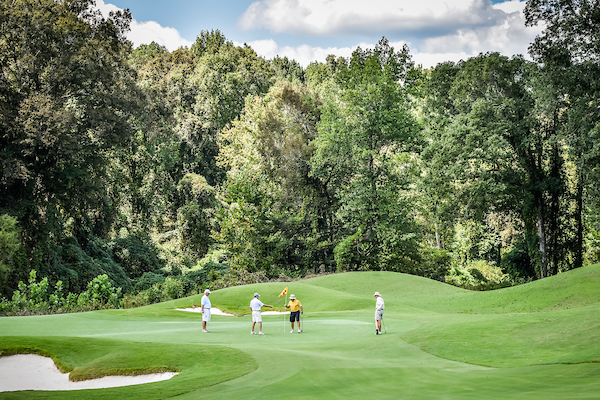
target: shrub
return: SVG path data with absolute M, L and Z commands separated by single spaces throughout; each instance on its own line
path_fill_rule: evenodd
M 86 305 L 92 309 L 111 308 L 118 308 L 120 305 L 121 291 L 121 287 L 114 287 L 108 279 L 108 275 L 105 274 L 95 277 L 88 285 L 87 291 L 80 294 L 80 299 L 82 298 L 88 302 Z M 82 304 L 81 300 L 78 302 Z
M 466 266 L 455 266 L 451 268 L 445 278 L 446 283 L 469 289 L 480 290 L 486 290 L 495 289 L 501 287 L 510 286 L 512 283 L 509 276 L 503 272 L 501 268 L 490 265 L 482 260 L 477 260 L 468 263 Z
M 422 258 L 418 268 L 414 271 L 410 272 L 414 274 L 443 282 L 452 264 L 452 254 L 446 250 L 428 247 L 422 250 Z
M 526 243 L 523 241 L 519 241 L 513 248 L 502 257 L 501 266 L 504 272 L 510 275 L 513 279 L 520 278 L 524 279 L 536 277 L 535 269 L 529 256 Z
M 17 219 L 8 215 L 0 215 L 0 288 L 6 288 L 16 264 L 15 258 L 21 247 L 19 239 L 19 230 L 17 224 Z
M 146 272 L 155 272 L 164 266 L 163 261 L 158 258 L 157 251 L 149 238 L 141 238 L 135 235 L 130 235 L 123 238 L 118 238 L 110 244 L 116 260 L 126 272 L 130 278 L 135 278 L 140 277 Z
M 138 293 L 142 291 L 150 288 L 156 284 L 162 284 L 165 280 L 165 276 L 152 272 L 145 272 L 141 277 L 137 279 L 134 285 L 133 291 Z
M 162 285 L 162 289 L 164 296 L 165 300 L 176 299 L 183 297 L 186 293 L 185 288 L 183 281 L 169 277 L 167 277 L 165 281 Z
M 50 291 L 50 286 L 47 276 L 37 283 L 37 271 L 31 270 L 27 285 L 22 281 L 18 283 L 18 290 L 14 291 L 11 300 L 1 299 L 0 306 L 0 315 L 17 315 L 40 314 L 56 313 L 72 311 L 81 311 L 108 308 L 117 308 L 121 306 L 121 288 L 114 287 L 106 274 L 98 276 L 88 283 L 87 290 L 79 294 L 69 293 L 66 299 L 63 294 L 63 282 L 59 281 L 55 284 L 54 291 Z

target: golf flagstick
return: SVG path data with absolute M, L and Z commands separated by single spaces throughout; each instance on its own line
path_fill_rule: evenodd
M 285 323 L 285 306 L 287 303 L 287 291 L 286 293 L 284 302 L 283 313 L 283 332 L 284 334 L 286 330 Z
M 281 297 L 285 295 L 283 311 L 283 319 L 284 323 L 283 327 L 283 331 L 285 334 L 285 307 L 287 303 L 287 298 L 288 286 L 285 287 L 285 288 L 279 296 L 280 297 Z

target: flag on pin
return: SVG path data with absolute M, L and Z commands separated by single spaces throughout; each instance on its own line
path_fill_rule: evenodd
M 287 285 L 284 290 L 283 290 L 279 296 L 280 297 L 281 297 L 287 294 L 288 289 Z

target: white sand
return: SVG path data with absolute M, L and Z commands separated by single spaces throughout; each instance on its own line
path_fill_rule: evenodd
M 109 388 L 157 382 L 169 379 L 178 374 L 173 372 L 133 376 L 108 376 L 101 378 L 75 382 L 69 381 L 69 374 L 60 372 L 51 358 L 30 354 L 0 357 L 0 392 L 27 390 L 51 391 L 93 389 Z
M 219 309 L 214 307 L 211 307 L 211 315 L 216 315 L 235 316 L 234 314 L 226 313 Z M 176 308 L 176 310 L 181 311 L 192 312 L 197 313 L 201 313 L 201 307 L 196 307 L 192 308 Z M 264 315 L 277 315 L 290 314 L 289 310 L 284 312 L 274 311 L 262 311 L 261 314 Z
M 220 315 L 231 316 L 235 316 L 234 314 L 226 313 L 217 308 L 213 307 L 211 307 L 211 315 Z M 194 307 L 192 308 L 176 308 L 177 311 L 183 311 L 197 313 L 201 313 L 201 307 Z

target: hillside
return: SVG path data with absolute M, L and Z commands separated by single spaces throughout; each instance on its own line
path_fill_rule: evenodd
M 330 275 L 286 283 L 271 283 L 240 286 L 215 291 L 210 295 L 214 306 L 235 312 L 242 316 L 214 316 L 209 325 L 210 333 L 203 335 L 198 314 L 175 311 L 200 300 L 197 296 L 135 309 L 32 317 L 9 317 L 0 319 L 0 350 L 6 354 L 17 351 L 45 353 L 83 376 L 90 370 L 96 375 L 131 368 L 140 371 L 149 368 L 179 371 L 179 375 L 168 381 L 135 387 L 85 391 L 86 399 L 125 397 L 130 399 L 171 398 L 207 399 L 216 397 L 249 399 L 278 398 L 293 392 L 294 398 L 307 399 L 332 398 L 363 399 L 374 395 L 381 398 L 456 399 L 594 399 L 600 391 L 600 286 L 598 280 L 600 266 L 595 265 L 517 287 L 488 292 L 471 292 L 434 281 L 409 275 L 384 272 L 358 272 Z M 303 334 L 289 334 L 289 321 L 280 315 L 263 316 L 265 337 L 249 334 L 251 319 L 244 311 L 254 292 L 259 292 L 264 302 L 281 308 L 284 300 L 278 296 L 286 285 L 304 304 Z M 374 290 L 381 291 L 386 302 L 384 323 L 387 333 L 378 337 L 373 334 Z M 0 393 L 0 398 L 52 398 L 60 399 L 79 398 L 82 392 L 24 392 L 20 393 Z

